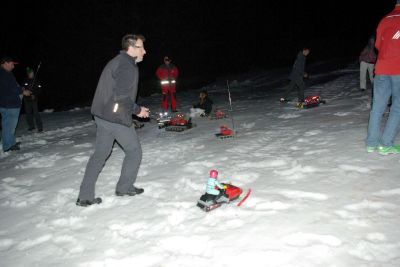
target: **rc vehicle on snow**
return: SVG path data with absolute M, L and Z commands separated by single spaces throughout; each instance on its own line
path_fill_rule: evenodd
M 234 136 L 234 131 L 227 126 L 226 125 L 222 125 L 221 127 L 220 125 L 220 132 L 216 134 L 217 137 L 221 139 L 233 138 Z
M 217 120 L 227 118 L 227 116 L 222 110 L 218 109 L 217 108 L 213 114 L 210 114 L 209 119 L 212 120 Z
M 239 198 L 242 193 L 242 189 L 236 186 L 229 184 L 227 184 L 223 183 L 225 189 L 223 191 L 220 197 L 216 199 L 207 193 L 202 195 L 198 201 L 197 206 L 203 210 L 207 212 L 208 212 L 221 206 L 222 204 L 226 204 L 231 202 Z
M 182 132 L 183 131 L 192 128 L 194 125 L 191 120 L 191 118 L 187 119 L 186 119 L 184 115 L 180 113 L 179 113 L 174 117 L 168 119 L 167 117 L 166 117 L 158 122 L 159 128 L 160 129 L 165 128 L 166 131 Z
M 165 124 L 170 121 L 172 117 L 168 112 L 161 112 L 163 113 L 159 113 L 156 119 L 157 123 L 158 123 L 159 129 L 163 128 L 167 125 Z
M 319 106 L 321 103 L 324 104 L 326 103 L 326 101 L 321 99 L 321 97 L 319 96 L 307 96 L 304 101 L 304 102 L 296 107 L 306 109 Z

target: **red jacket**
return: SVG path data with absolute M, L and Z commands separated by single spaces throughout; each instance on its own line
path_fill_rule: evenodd
M 377 36 L 375 46 L 379 50 L 377 62 L 375 66 L 375 74 L 380 75 L 400 75 L 400 5 L 398 4 L 393 11 L 386 15 L 380 22 L 377 29 Z
M 166 64 L 163 64 L 157 68 L 156 73 L 157 77 L 161 80 L 174 80 L 178 77 L 179 73 L 178 68 L 174 65 L 170 63 L 168 67 Z

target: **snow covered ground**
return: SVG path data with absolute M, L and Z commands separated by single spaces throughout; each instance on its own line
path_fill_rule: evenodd
M 312 76 L 306 94 L 320 94 L 328 103 L 315 109 L 300 110 L 289 104 L 278 103 L 279 91 L 288 72 L 265 71 L 231 82 L 234 122 L 238 133 L 236 139 L 220 140 L 213 137 L 223 123 L 231 126 L 231 119 L 219 120 L 195 118 L 196 128 L 180 133 L 173 133 L 158 129 L 154 120 L 138 130 L 143 150 L 143 160 L 136 185 L 145 189 L 145 194 L 133 197 L 116 197 L 114 193 L 124 152 L 116 145 L 97 183 L 96 195 L 103 198 L 102 204 L 84 208 L 75 205 L 79 187 L 87 161 L 93 150 L 95 127 L 88 108 L 56 113 L 43 113 L 45 133 L 27 133 L 25 121 L 21 121 L 17 134 L 22 143 L 20 151 L 0 154 L 0 265 L 13 267 L 22 266 L 129 266 L 152 267 L 257 266 L 311 267 L 315 266 L 378 267 L 400 266 L 400 178 L 399 171 L 400 155 L 382 156 L 376 153 L 366 154 L 364 145 L 370 102 L 370 91 L 360 93 L 358 83 L 358 68 L 354 65 L 344 69 Z M 254 190 L 245 203 L 239 207 L 232 203 L 208 213 L 201 211 L 195 204 L 204 191 L 209 170 L 214 168 L 219 171 L 219 180 Z M 208 88 L 216 107 L 228 109 L 227 87 L 222 83 Z M 197 99 L 198 90 L 178 94 L 179 109 L 186 112 Z M 160 96 L 154 96 L 140 101 L 156 112 L 159 108 Z

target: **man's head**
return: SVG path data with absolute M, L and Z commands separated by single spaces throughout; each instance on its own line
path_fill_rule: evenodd
M 169 65 L 171 61 L 171 59 L 167 56 L 165 56 L 164 59 L 164 63 L 167 65 Z
M 303 50 L 303 54 L 304 56 L 308 56 L 310 52 L 310 49 L 308 47 L 304 47 Z
M 207 97 L 208 95 L 208 94 L 207 90 L 202 90 L 199 95 L 200 98 L 203 99 Z
M 14 69 L 16 63 L 17 65 L 18 63 L 19 62 L 15 62 L 11 57 L 7 56 L 3 56 L 1 59 L 1 67 L 7 71 L 10 72 Z
M 397 5 L 400 5 L 400 0 L 397 0 Z
M 141 62 L 146 52 L 144 48 L 144 44 L 145 38 L 143 35 L 139 34 L 126 34 L 122 39 L 122 49 L 127 52 L 128 55 L 135 58 L 136 63 Z

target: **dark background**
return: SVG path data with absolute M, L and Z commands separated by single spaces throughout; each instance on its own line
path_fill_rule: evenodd
M 0 54 L 12 56 L 19 62 L 14 72 L 19 81 L 23 80 L 27 66 L 37 69 L 38 63 L 42 62 L 38 77 L 45 86 L 40 102 L 41 109 L 50 108 L 61 110 L 77 106 L 90 105 L 99 76 L 106 63 L 119 52 L 121 37 L 127 33 L 142 33 L 146 38 L 145 46 L 147 53 L 144 60 L 140 65 L 140 95 L 144 97 L 160 90 L 154 74 L 164 55 L 169 55 L 180 70 L 181 74 L 177 90 L 197 89 L 224 75 L 246 72 L 252 70 L 273 68 L 286 66 L 289 70 L 299 49 L 306 45 L 311 48 L 309 62 L 341 58 L 356 60 L 370 35 L 374 34 L 379 20 L 394 8 L 396 0 L 362 1 L 235 1 L 179 0 L 173 1 L 129 0 L 100 1 L 88 0 L 84 1 L 3 1 L 1 9 L 1 31 Z

